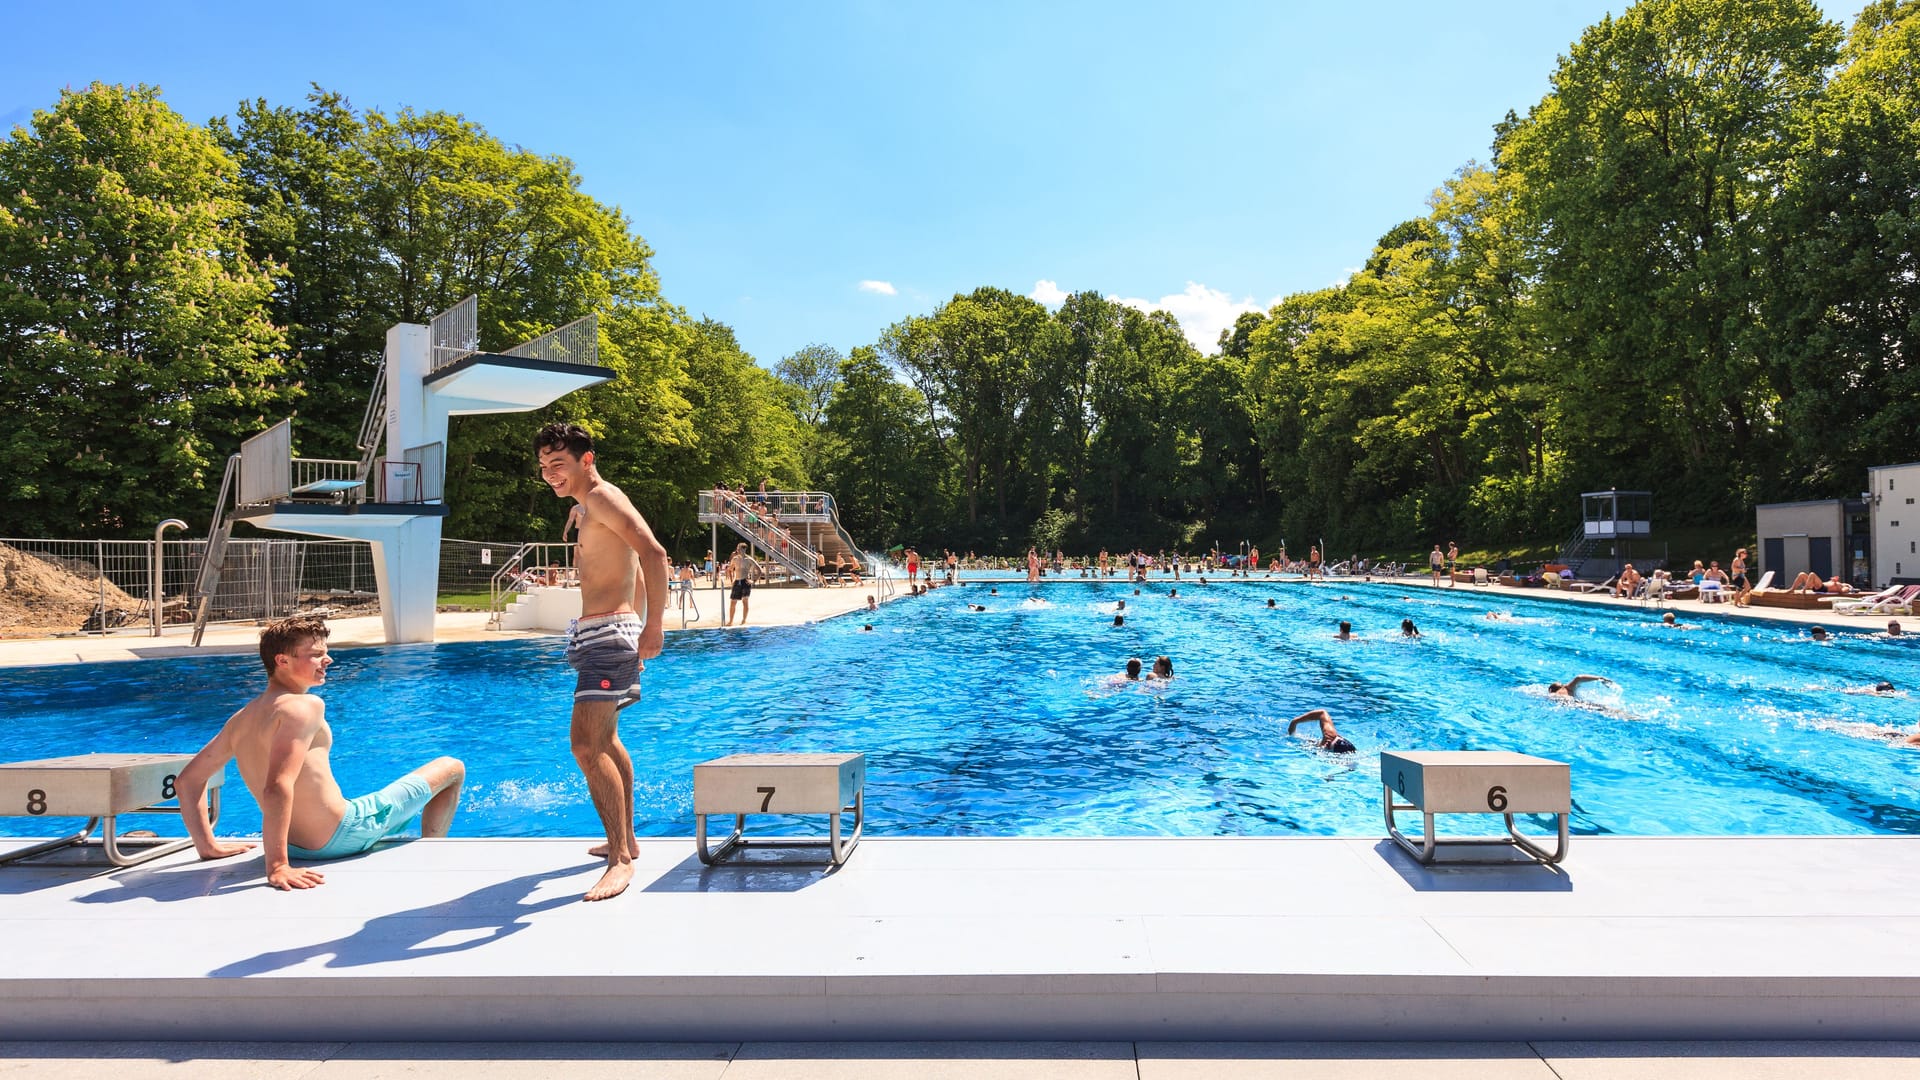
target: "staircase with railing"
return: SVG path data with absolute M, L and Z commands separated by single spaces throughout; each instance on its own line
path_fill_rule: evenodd
M 819 568 L 824 564 L 820 550 L 800 537 L 792 529 L 793 521 L 769 501 L 759 501 L 757 497 L 745 497 L 722 490 L 718 492 L 701 492 L 699 506 L 701 523 L 724 525 L 747 541 L 753 550 L 785 569 L 790 577 L 816 587 L 825 584 Z
M 824 583 L 821 566 L 830 572 L 846 562 L 871 575 L 873 561 L 859 548 L 841 522 L 833 495 L 821 491 L 738 493 L 719 488 L 699 493 L 698 520 L 704 524 L 723 524 L 799 578 L 815 586 Z
M 1591 535 L 1583 522 L 1568 538 L 1562 545 L 1558 561 L 1566 565 L 1576 578 L 1580 577 L 1582 569 L 1589 558 L 1600 543 L 1599 539 Z

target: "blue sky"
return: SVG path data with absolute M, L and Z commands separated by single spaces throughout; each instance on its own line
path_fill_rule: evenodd
M 1086 289 L 1173 311 L 1205 349 L 1236 312 L 1344 278 L 1392 224 L 1423 213 L 1426 196 L 1465 161 L 1487 158 L 1493 123 L 1541 98 L 1557 59 L 1587 26 L 1624 5 L 1596 0 L 1494 0 L 1468 5 L 1421 3 L 1095 3 L 807 3 L 534 5 L 409 3 L 30 5 L 0 0 L 0 21 L 13 45 L 0 69 L 0 123 L 9 128 L 55 101 L 60 87 L 98 81 L 159 84 L 172 107 L 196 122 L 228 113 L 243 97 L 298 104 L 314 81 L 363 107 L 441 109 L 462 113 L 508 143 L 572 158 L 592 195 L 623 208 L 653 248 L 666 296 L 692 313 L 724 320 L 764 365 L 814 341 L 847 349 L 874 341 L 884 326 L 984 284 L 1043 298 Z M 1849 26 L 1862 0 L 1829 0 L 1827 14 Z

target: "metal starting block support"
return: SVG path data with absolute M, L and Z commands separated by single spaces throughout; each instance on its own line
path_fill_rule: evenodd
M 1386 826 L 1391 838 L 1423 864 L 1434 865 L 1441 846 L 1490 845 L 1512 846 L 1544 864 L 1558 864 L 1565 856 L 1569 843 L 1570 767 L 1565 763 L 1507 751 L 1382 751 L 1380 761 Z M 1440 813 L 1502 813 L 1508 837 L 1435 839 L 1434 816 Z M 1558 815 L 1558 841 L 1551 853 L 1515 830 L 1514 816 L 1521 813 Z M 1396 827 L 1395 810 L 1419 811 L 1424 817 L 1424 840 L 1416 845 Z M 1507 863 L 1509 859 L 1448 859 L 1440 865 Z M 1397 805 L 1396 793 L 1409 801 Z
M 132 866 L 191 847 L 192 840 L 143 840 L 133 845 L 138 853 L 128 853 L 116 833 L 116 818 L 131 813 L 180 814 L 179 808 L 157 805 L 176 798 L 175 783 L 179 773 L 191 759 L 192 755 L 130 754 L 92 754 L 0 765 L 0 816 L 87 817 L 87 824 L 77 833 L 0 855 L 0 866 L 86 842 L 96 826 L 105 820 L 100 842 L 110 863 L 118 868 Z M 218 822 L 223 773 L 217 773 L 208 781 L 210 821 Z
M 777 753 L 732 755 L 694 766 L 695 840 L 700 860 L 711 866 L 739 848 L 750 846 L 779 847 L 826 847 L 833 866 L 843 865 L 862 835 L 864 816 L 864 755 L 856 753 Z M 743 832 L 748 814 L 828 814 L 830 835 L 826 838 L 745 838 Z M 707 819 L 712 814 L 734 814 L 734 830 L 716 848 L 708 850 Z M 853 816 L 852 832 L 842 842 L 841 815 L 850 812 Z

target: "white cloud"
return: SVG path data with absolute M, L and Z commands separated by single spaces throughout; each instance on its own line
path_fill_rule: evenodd
M 1190 280 L 1182 293 L 1164 296 L 1156 300 L 1110 296 L 1110 300 L 1147 312 L 1166 310 L 1177 318 L 1186 337 L 1203 355 L 1217 352 L 1220 333 L 1232 327 L 1240 313 L 1264 311 L 1280 298 L 1263 305 L 1255 302 L 1251 296 L 1236 301 L 1227 293 Z
M 863 280 L 858 283 L 858 290 L 885 296 L 897 296 L 897 289 L 892 283 L 882 280 Z
M 1055 281 L 1043 279 L 1037 281 L 1032 291 L 1027 295 L 1031 298 L 1050 308 L 1057 308 L 1070 294 L 1062 290 Z

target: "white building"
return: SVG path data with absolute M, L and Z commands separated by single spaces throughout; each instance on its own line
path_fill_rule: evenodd
M 1870 467 L 1867 500 L 1871 508 L 1871 544 L 1872 584 L 1883 587 L 1893 583 L 1920 584 L 1920 500 L 1920 462 Z

